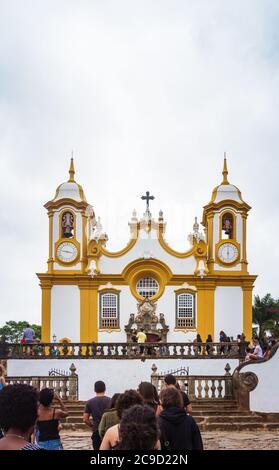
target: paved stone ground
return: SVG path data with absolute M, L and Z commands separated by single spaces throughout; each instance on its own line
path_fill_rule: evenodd
M 215 432 L 203 432 L 202 434 L 205 450 L 275 450 L 279 450 L 279 431 L 267 432 L 259 433 L 261 432 Z M 84 431 L 65 431 L 60 432 L 65 450 L 92 450 L 91 443 L 90 432 Z

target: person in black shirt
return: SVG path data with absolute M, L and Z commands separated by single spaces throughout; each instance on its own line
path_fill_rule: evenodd
M 164 380 L 167 388 L 175 388 L 179 390 L 181 394 L 183 403 L 183 406 L 185 410 L 188 414 L 192 414 L 192 406 L 188 396 L 184 391 L 181 391 L 179 385 L 176 380 L 175 376 L 171 374 L 167 374 Z

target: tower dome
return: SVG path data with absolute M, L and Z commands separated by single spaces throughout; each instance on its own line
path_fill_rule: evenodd
M 75 173 L 74 166 L 73 158 L 71 158 L 69 173 L 70 176 L 68 181 L 61 184 L 57 187 L 55 196 L 53 200 L 53 202 L 55 202 L 61 199 L 65 199 L 65 198 L 74 200 L 78 202 L 86 202 L 86 200 L 82 186 L 77 183 L 76 182 L 74 178 Z
M 236 186 L 229 183 L 228 178 L 227 161 L 226 156 L 226 152 L 224 155 L 223 175 L 223 179 L 222 183 L 214 188 L 212 193 L 212 197 L 210 203 L 214 203 L 216 204 L 222 201 L 227 200 L 232 200 L 237 202 L 241 204 L 244 203 L 242 197 L 241 192 Z

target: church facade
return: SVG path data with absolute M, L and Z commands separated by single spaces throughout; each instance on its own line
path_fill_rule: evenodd
M 250 207 L 242 198 L 240 190 L 228 181 L 227 161 L 225 157 L 222 183 L 214 188 L 210 202 L 203 207 L 202 230 L 196 220 L 189 238 L 190 246 L 185 252 L 179 252 L 171 248 L 164 239 L 165 223 L 162 211 L 156 221 L 152 216 L 148 203 L 153 197 L 147 192 L 143 198 L 146 202 L 146 210 L 142 218 L 138 219 L 135 210 L 129 223 L 130 241 L 121 251 L 110 252 L 106 246 L 108 238 L 95 214 L 93 207 L 87 203 L 83 189 L 75 180 L 74 162 L 72 158 L 69 173 L 69 180 L 58 187 L 54 198 L 45 204 L 49 221 L 49 248 L 47 273 L 37 273 L 42 291 L 42 341 L 99 342 L 125 342 L 131 339 L 132 332 L 143 327 L 148 335 L 150 341 L 189 342 L 199 333 L 203 341 L 211 334 L 213 341 L 218 341 L 221 329 L 231 338 L 243 332 L 248 340 L 252 336 L 252 291 L 256 276 L 249 274 L 246 247 L 246 222 Z

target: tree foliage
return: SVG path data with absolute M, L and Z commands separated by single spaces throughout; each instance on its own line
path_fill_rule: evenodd
M 29 322 L 25 321 L 18 321 L 20 322 L 12 321 L 8 321 L 4 326 L 0 328 L 0 337 L 5 336 L 7 342 L 15 343 L 19 342 L 22 337 L 23 333 L 23 331 L 29 324 Z M 40 325 L 32 324 L 31 327 L 34 331 L 36 340 L 41 338 L 41 327 Z
M 253 323 L 259 326 L 259 331 L 258 335 L 261 340 L 262 339 L 266 331 L 271 331 L 275 336 L 279 337 L 279 328 L 278 324 L 279 320 L 279 299 L 274 299 L 269 292 L 268 294 L 261 298 L 258 294 L 254 298 L 253 313 Z

